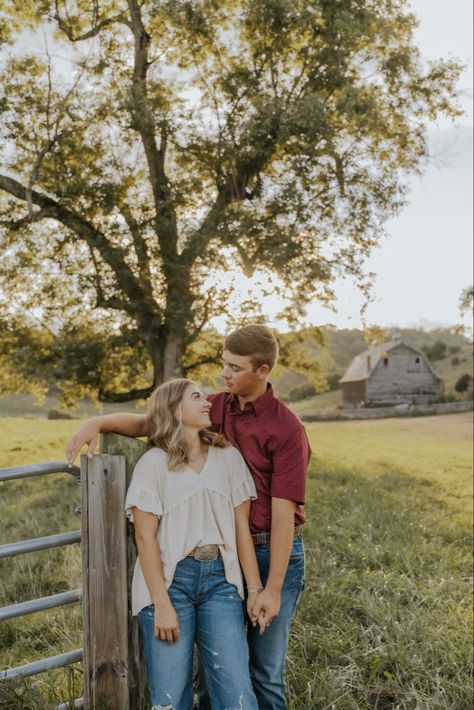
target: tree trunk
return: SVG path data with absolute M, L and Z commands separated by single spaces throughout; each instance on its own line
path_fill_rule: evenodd
M 173 332 L 168 334 L 164 328 L 160 328 L 159 333 L 146 333 L 142 337 L 150 355 L 151 362 L 153 369 L 153 386 L 155 387 L 163 382 L 176 377 L 183 377 L 183 372 L 182 359 L 184 351 L 184 334 Z
M 184 348 L 184 336 L 173 334 L 169 334 L 165 341 L 163 351 L 163 382 L 173 378 L 183 376 L 182 360 Z

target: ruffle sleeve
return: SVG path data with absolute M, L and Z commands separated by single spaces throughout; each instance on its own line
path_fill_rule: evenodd
M 251 474 L 242 456 L 238 450 L 234 448 L 230 453 L 230 467 L 231 499 L 233 508 L 238 506 L 243 502 L 247 500 L 253 500 L 257 498 L 255 484 Z
M 152 513 L 159 517 L 163 516 L 163 508 L 162 503 L 157 494 L 157 493 L 141 487 L 132 481 L 126 496 L 125 509 L 127 517 L 131 522 L 134 522 L 132 508 L 137 507 L 140 511 Z
M 247 500 L 253 500 L 257 498 L 255 486 L 253 479 L 249 479 L 251 480 L 246 480 L 236 489 L 231 492 L 232 505 L 234 508 L 239 506 L 242 503 Z
M 134 506 L 142 511 L 152 513 L 159 517 L 163 516 L 163 503 L 159 485 L 160 471 L 160 452 L 156 449 L 150 449 L 141 457 L 135 466 L 129 488 L 126 496 L 125 509 L 127 517 L 133 522 L 133 514 L 131 510 Z

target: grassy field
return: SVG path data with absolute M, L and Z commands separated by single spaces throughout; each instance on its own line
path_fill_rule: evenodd
M 288 703 L 290 710 L 437 710 L 466 710 L 472 706 L 471 674 L 472 670 L 471 643 L 472 621 L 470 589 L 472 581 L 471 522 L 472 414 L 458 414 L 435 417 L 348 422 L 313 423 L 307 427 L 314 453 L 310 473 L 305 537 L 308 561 L 307 583 L 292 631 L 288 664 Z M 67 473 L 42 479 L 0 484 L 1 543 L 79 527 L 74 508 L 79 502 L 79 487 Z M 4 668 L 81 646 L 80 608 L 70 606 L 0 624 L 0 667 Z M 80 586 L 80 554 L 77 545 L 2 562 L 0 605 Z M 77 422 L 3 419 L 0 434 L 0 466 L 62 459 L 66 439 L 77 427 Z M 9 710 L 53 708 L 56 703 L 81 694 L 81 670 L 77 665 L 75 670 L 55 672 L 6 688 L 0 706 Z

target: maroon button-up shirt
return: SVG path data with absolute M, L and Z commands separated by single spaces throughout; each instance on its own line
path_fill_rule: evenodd
M 275 397 L 270 384 L 266 393 L 252 402 L 246 403 L 243 410 L 239 409 L 236 395 L 224 392 L 207 396 L 212 405 L 211 414 L 213 429 L 223 434 L 242 454 L 252 474 L 256 487 L 258 498 L 251 504 L 250 525 L 252 532 L 271 529 L 271 497 L 296 501 L 295 526 L 304 523 L 305 517 L 302 507 L 304 503 L 308 463 L 311 453 L 305 430 L 300 420 L 286 405 Z

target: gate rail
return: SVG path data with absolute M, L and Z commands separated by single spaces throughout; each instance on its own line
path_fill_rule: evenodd
M 0 545 L 0 559 L 60 546 L 82 542 L 82 588 L 16 604 L 0 609 L 0 618 L 12 618 L 76 601 L 82 598 L 83 626 L 83 649 L 78 649 L 0 672 L 0 680 L 33 675 L 82 661 L 84 674 L 84 697 L 74 701 L 74 707 L 89 710 L 110 707 L 116 710 L 148 710 L 150 703 L 146 680 L 144 659 L 137 618 L 132 616 L 130 593 L 134 566 L 137 555 L 132 525 L 126 523 L 124 509 L 126 490 L 131 478 L 134 466 L 147 449 L 144 441 L 109 433 L 101 436 L 100 454 L 92 457 L 81 456 L 81 468 L 71 467 L 61 461 L 0 469 L 0 482 L 56 473 L 70 473 L 81 485 L 81 507 L 75 510 L 81 513 L 81 530 Z M 70 710 L 71 701 L 58 706 L 57 710 Z
M 0 560 L 31 552 L 63 546 L 80 542 L 82 537 L 81 530 L 68 532 L 0 545 Z M 0 621 L 6 620 L 79 601 L 83 598 L 81 588 L 19 603 L 0 608 Z M 83 648 L 50 657 L 41 659 L 0 672 L 0 680 L 11 680 L 15 678 L 33 676 L 54 669 L 66 666 L 83 660 Z M 81 475 L 80 468 L 76 466 L 69 467 L 66 462 L 48 462 L 16 467 L 0 468 L 0 482 L 22 479 L 60 473 L 70 473 L 80 485 Z M 83 700 L 79 699 L 74 703 L 77 708 L 83 707 Z

